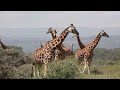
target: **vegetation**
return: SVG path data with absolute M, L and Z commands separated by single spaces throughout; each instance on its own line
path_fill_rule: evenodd
M 78 69 L 78 65 L 81 67 L 79 68 L 83 68 L 83 66 L 78 64 L 75 60 L 73 56 L 69 57 L 68 57 L 64 60 L 62 60 L 57 63 L 55 62 L 51 62 L 49 65 L 46 79 L 119 79 L 120 77 L 120 48 L 111 49 L 109 50 L 102 48 L 96 48 L 94 51 L 94 55 L 91 68 L 91 74 L 89 75 L 85 73 L 86 74 L 80 74 L 80 72 Z M 0 79 L 32 79 L 31 76 L 31 68 L 32 59 L 30 54 L 27 54 L 23 52 L 21 47 L 19 47 L 13 46 L 6 50 L 2 50 L 4 49 L 0 48 Z M 43 76 L 43 72 L 42 74 L 43 68 L 41 68 L 41 78 L 44 79 Z

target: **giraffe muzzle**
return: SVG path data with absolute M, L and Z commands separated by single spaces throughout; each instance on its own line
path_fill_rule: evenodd
M 46 32 L 47 35 L 49 32 Z
M 75 37 L 79 36 L 77 34 L 73 34 L 72 38 Z

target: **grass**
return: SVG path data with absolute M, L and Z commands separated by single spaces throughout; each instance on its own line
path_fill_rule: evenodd
M 55 62 L 50 63 L 49 65 L 49 69 L 47 74 L 47 78 L 45 79 L 120 79 L 120 61 L 114 61 L 116 62 L 108 61 L 92 61 L 91 72 L 91 73 L 89 76 L 87 73 L 81 74 L 77 67 L 78 63 L 77 65 L 77 62 L 75 62 L 74 58 L 67 58 L 67 59 L 60 61 L 56 64 Z M 83 68 L 83 66 L 80 66 L 80 68 Z

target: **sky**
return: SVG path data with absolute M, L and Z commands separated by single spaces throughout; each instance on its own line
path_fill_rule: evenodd
M 73 23 L 77 28 L 77 26 L 86 27 L 116 27 L 120 27 L 120 11 L 0 11 L 0 28 L 31 28 L 48 27 L 52 26 L 55 27 L 66 27 L 70 24 Z
M 47 28 L 52 26 L 53 27 L 65 27 L 65 28 L 69 26 L 70 24 L 74 24 L 75 27 L 83 27 L 94 28 L 98 28 L 96 31 L 95 29 L 93 33 L 92 29 L 91 31 L 85 31 L 81 32 L 83 30 L 79 30 L 82 36 L 90 36 L 95 35 L 100 32 L 101 28 L 108 27 L 120 27 L 120 11 L 0 11 L 0 31 L 0 35 L 4 36 L 13 37 L 28 37 L 37 36 L 39 37 L 40 31 L 36 31 L 34 30 L 30 31 L 23 29 L 18 30 L 20 31 L 12 30 L 13 29 L 7 30 L 1 29 L 2 28 L 36 28 L 47 27 Z M 110 34 L 116 35 L 120 35 L 120 30 L 112 31 L 114 30 L 108 30 L 106 31 Z M 11 32 L 8 32 L 9 31 Z M 27 33 L 27 36 L 26 35 Z

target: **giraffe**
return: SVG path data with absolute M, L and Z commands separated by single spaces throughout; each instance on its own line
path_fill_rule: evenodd
M 57 49 L 55 51 L 55 60 L 59 60 L 62 59 L 60 60 L 64 59 L 67 54 L 67 53 L 71 53 L 67 51 L 69 50 L 67 49 L 69 48 L 66 48 L 62 43 L 61 46 L 60 44 L 58 48 L 57 46 Z M 54 30 L 51 26 L 48 30 L 47 34 L 51 33 L 53 39 L 55 39 L 57 36 L 56 35 L 58 31 L 57 32 L 55 28 Z
M 37 75 L 39 79 L 39 70 L 35 69 L 38 67 L 42 65 L 44 66 L 44 77 L 46 77 L 47 69 L 48 69 L 47 66 L 48 68 L 48 63 L 52 61 L 53 59 L 54 61 L 55 55 L 55 49 L 60 45 L 61 45 L 69 33 L 73 33 L 74 36 L 77 36 L 78 34 L 77 30 L 76 29 L 73 25 L 74 24 L 70 24 L 70 26 L 68 27 L 56 38 L 47 42 L 40 50 L 36 49 L 38 50 L 33 53 L 33 58 L 34 62 L 31 64 L 33 65 L 32 68 L 33 74 L 35 77 L 37 71 Z
M 0 42 L 1 46 L 4 50 L 7 49 L 7 46 L 2 43 L 4 42 L 2 42 L 0 37 Z
M 85 64 L 84 65 L 83 71 L 80 73 L 84 73 L 87 67 L 88 73 L 89 75 L 90 73 L 90 65 L 92 60 L 91 55 L 94 49 L 98 44 L 102 36 L 107 37 L 109 38 L 108 34 L 106 32 L 105 33 L 103 29 L 97 36 L 93 42 L 89 44 L 84 48 L 82 50 L 78 50 L 75 54 L 75 59 L 81 61 L 85 60 L 84 61 Z
M 66 51 L 66 49 L 64 45 L 62 44 L 60 45 L 58 45 L 60 46 L 56 48 L 55 53 L 55 60 L 59 60 L 62 59 L 60 60 L 65 59 L 66 53 L 68 53 L 68 51 Z M 51 26 L 48 30 L 49 31 L 45 34 L 47 34 L 51 33 L 53 39 L 57 38 L 57 35 L 56 35 L 58 31 L 57 32 L 55 28 L 54 30 Z M 63 47 L 64 47 L 64 48 L 63 49 Z
M 90 44 L 85 45 L 81 42 L 80 37 L 78 34 L 77 38 L 78 44 L 81 50 L 88 46 Z M 91 60 L 93 56 L 93 52 L 91 52 L 91 58 L 90 56 Z M 84 61 L 82 61 L 81 63 L 83 66 L 84 62 Z
M 55 52 L 55 61 L 62 59 L 66 58 L 65 57 L 64 53 L 66 52 L 64 50 L 61 46 L 60 44 L 56 49 Z M 57 32 L 55 28 L 54 30 L 51 26 L 48 30 L 49 31 L 45 33 L 47 34 L 51 33 L 53 39 L 54 39 L 58 36 L 56 36 Z

